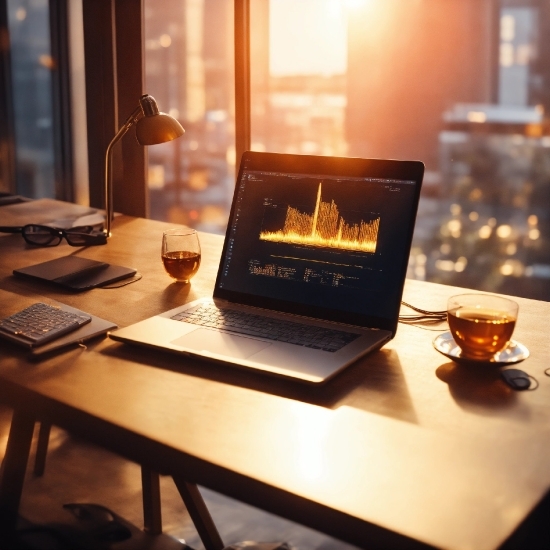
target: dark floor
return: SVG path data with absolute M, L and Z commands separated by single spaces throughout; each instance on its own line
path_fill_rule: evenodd
M 34 453 L 33 447 L 20 510 L 22 517 L 33 524 L 43 525 L 64 520 L 68 512 L 61 507 L 66 503 L 95 503 L 103 505 L 137 527 L 143 528 L 140 467 L 117 456 L 69 435 L 65 432 L 54 427 L 51 434 L 45 476 L 33 477 L 31 470 Z M 246 540 L 289 542 L 296 550 L 356 550 L 356 548 L 314 531 L 230 499 L 206 489 L 200 489 L 225 544 Z M 204 548 L 187 513 L 171 477 L 161 477 L 161 484 L 163 524 L 164 532 L 182 541 L 197 550 Z M 4 454 L 11 418 L 11 410 L 0 406 L 0 457 Z

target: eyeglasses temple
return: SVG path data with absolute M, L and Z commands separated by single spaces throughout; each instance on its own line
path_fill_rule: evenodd
M 13 226 L 12 227 L 6 226 L 2 226 L 4 227 L 0 227 L 0 232 L 3 233 L 22 233 L 23 231 L 23 227 L 21 226 L 17 227 Z

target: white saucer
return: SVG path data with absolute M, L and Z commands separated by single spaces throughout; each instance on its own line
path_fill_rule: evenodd
M 460 364 L 475 364 L 497 366 L 504 366 L 518 363 L 529 357 L 529 350 L 522 344 L 516 341 L 512 340 L 508 343 L 507 347 L 495 354 L 489 359 L 479 359 L 462 356 L 462 351 L 453 338 L 450 332 L 446 332 L 436 337 L 433 342 L 434 348 L 439 352 L 450 359 Z

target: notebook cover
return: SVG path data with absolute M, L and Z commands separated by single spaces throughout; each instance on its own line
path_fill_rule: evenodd
M 74 290 L 85 290 L 103 286 L 134 276 L 136 273 L 136 269 L 111 264 L 107 264 L 106 268 L 76 275 L 69 280 L 63 282 L 63 285 Z
M 135 269 L 110 264 L 76 256 L 66 256 L 24 268 L 13 270 L 14 275 L 22 277 L 54 283 L 73 290 L 85 290 L 112 283 L 125 278 L 135 275 Z
M 31 357 L 40 358 L 72 345 L 76 345 L 105 334 L 109 331 L 117 328 L 116 324 L 90 314 L 92 318 L 91 322 L 84 325 L 75 331 L 71 332 L 41 346 L 32 349 L 30 353 Z

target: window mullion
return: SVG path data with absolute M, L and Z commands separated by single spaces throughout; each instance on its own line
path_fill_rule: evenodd
M 68 0 L 49 0 L 50 36 L 50 43 L 52 63 L 52 106 L 53 124 L 55 195 L 57 199 L 69 201 L 73 201 L 75 196 L 74 189 L 74 175 L 72 137 L 71 82 L 68 24 Z
M 0 145 L 0 192 L 6 192 L 15 193 L 16 189 L 15 154 L 15 135 L 14 112 L 12 97 L 11 61 L 9 40 L 8 12 L 7 0 L 0 0 Z
M 104 166 L 106 149 L 121 124 L 136 107 L 143 90 L 142 2 L 133 0 L 95 0 L 91 2 L 83 2 L 88 138 L 88 148 L 90 191 L 90 205 L 97 207 L 104 207 Z M 145 149 L 137 145 L 128 135 L 114 151 L 114 210 L 139 217 L 147 215 L 145 167 Z
M 238 167 L 243 152 L 251 149 L 251 114 L 250 69 L 250 0 L 234 0 L 235 18 L 235 128 L 236 166 Z
M 143 4 L 142 0 L 115 0 L 116 71 L 117 123 L 119 128 L 138 105 L 140 96 L 144 93 L 144 77 Z M 115 209 L 130 215 L 148 217 L 149 210 L 146 177 L 146 161 L 147 147 L 139 145 L 134 137 L 134 130 L 131 130 L 130 135 L 121 141 L 120 149 L 122 170 L 115 175 L 113 192 Z

